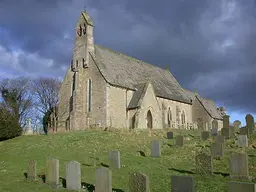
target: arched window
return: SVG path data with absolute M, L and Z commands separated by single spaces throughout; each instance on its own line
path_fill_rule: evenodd
M 91 110 L 92 95 L 92 82 L 90 78 L 87 82 L 87 111 L 90 112 Z
M 170 107 L 168 108 L 167 117 L 168 127 L 171 127 L 172 115 L 172 113 Z
M 74 90 L 75 92 L 76 86 L 76 72 L 73 74 L 72 83 L 71 95 L 73 95 Z
M 76 68 L 78 68 L 78 60 L 76 60 Z
M 185 113 L 186 112 L 182 111 L 181 116 L 181 123 L 184 124 L 185 124 L 186 120 L 185 117 Z
M 85 23 L 84 24 L 83 32 L 84 36 L 86 33 L 87 27 Z

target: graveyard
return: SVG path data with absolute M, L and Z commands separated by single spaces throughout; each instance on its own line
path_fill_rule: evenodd
M 83 187 L 83 191 L 95 191 L 95 185 L 107 188 L 112 186 L 112 191 L 120 192 L 125 191 L 142 191 L 161 192 L 170 191 L 174 185 L 180 185 L 193 188 L 200 192 L 221 192 L 228 191 L 228 181 L 234 181 L 255 183 L 256 175 L 256 135 L 251 134 L 249 138 L 239 136 L 235 133 L 229 137 L 213 136 L 215 133 L 200 132 L 196 130 L 181 130 L 177 129 L 169 130 L 135 131 L 111 129 L 107 131 L 99 130 L 91 130 L 43 135 L 37 135 L 23 136 L 2 142 L 0 142 L 0 179 L 1 183 L 0 187 L 0 191 L 36 191 L 40 192 L 55 191 L 68 191 L 66 188 L 75 189 L 74 185 L 79 187 L 80 181 Z M 54 174 L 46 176 L 47 169 L 54 168 L 53 164 L 57 166 L 59 172 L 53 171 Z M 234 188 L 239 192 L 239 186 L 233 185 Z M 181 178 L 175 176 L 187 176 Z M 193 189 L 187 189 L 187 191 L 193 191 Z M 139 186 L 143 189 L 138 190 Z

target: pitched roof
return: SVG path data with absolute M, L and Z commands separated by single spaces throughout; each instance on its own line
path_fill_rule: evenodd
M 149 84 L 150 83 L 145 83 L 143 84 L 139 84 L 137 85 L 137 89 L 134 93 L 130 102 L 127 108 L 128 109 L 134 109 L 140 107 L 144 96 L 145 96 L 146 91 Z
M 122 87 L 133 90 L 136 90 L 136 85 L 141 83 L 145 83 L 150 82 L 153 86 L 156 96 L 185 103 L 191 104 L 190 100 L 184 92 L 180 85 L 177 81 L 169 71 L 155 66 L 128 56 L 103 47 L 95 44 L 95 61 L 100 71 L 108 83 L 112 85 Z

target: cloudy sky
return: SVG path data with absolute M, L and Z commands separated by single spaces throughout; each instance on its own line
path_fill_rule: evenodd
M 80 13 L 86 5 L 95 25 L 95 43 L 111 48 L 115 50 L 164 68 L 168 67 L 183 87 L 192 90 L 198 90 L 201 96 L 215 100 L 219 106 L 225 106 L 231 117 L 231 121 L 238 119 L 244 123 L 244 116 L 248 113 L 256 114 L 256 61 L 256 4 L 254 0 L 198 0 L 194 1 L 188 0 L 162 0 L 158 2 L 150 0 L 37 0 L 0 0 L 0 77 L 12 77 L 23 75 L 34 77 L 39 76 L 48 76 L 63 77 L 71 59 L 75 33 L 75 25 Z

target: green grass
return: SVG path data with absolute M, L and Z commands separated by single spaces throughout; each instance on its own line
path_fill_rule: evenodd
M 53 135 L 24 136 L 3 142 L 0 142 L 0 192 L 26 192 L 31 191 L 35 192 L 50 191 L 67 191 L 64 189 L 52 189 L 40 180 L 34 182 L 26 180 L 23 174 L 27 169 L 29 159 L 37 160 L 37 166 L 38 174 L 44 174 L 46 159 L 50 157 L 56 158 L 60 160 L 60 177 L 65 177 L 65 166 L 68 161 L 74 160 L 81 163 L 82 181 L 91 184 L 95 184 L 95 173 L 96 169 L 101 163 L 108 164 L 108 152 L 111 150 L 119 150 L 121 154 L 121 169 L 112 171 L 113 188 L 120 189 L 127 192 L 129 174 L 136 171 L 139 171 L 149 176 L 151 192 L 164 192 L 170 191 L 170 175 L 192 175 L 188 173 L 181 173 L 171 169 L 175 169 L 195 172 L 195 154 L 201 151 L 209 153 L 209 146 L 212 140 L 201 142 L 198 137 L 193 138 L 187 134 L 198 135 L 198 133 L 191 131 L 184 131 L 179 133 L 187 136 L 191 140 L 187 140 L 184 147 L 176 147 L 173 140 L 166 140 L 166 131 L 157 131 L 152 133 L 152 136 L 148 136 L 148 132 L 144 131 L 138 132 L 113 131 L 109 132 L 99 131 L 93 131 L 83 131 L 67 133 L 61 133 Z M 218 174 L 208 177 L 195 174 L 196 190 L 200 192 L 211 192 L 226 191 L 228 178 L 225 178 Z M 220 160 L 213 160 L 213 169 L 217 172 L 228 173 L 228 165 L 229 155 L 233 152 L 244 151 L 235 146 L 235 140 L 229 140 L 226 145 L 225 150 L 225 156 Z M 249 140 L 250 147 L 246 150 L 249 155 L 249 165 L 250 175 L 256 178 L 256 150 L 251 146 L 256 144 L 256 138 L 255 136 Z M 154 158 L 150 157 L 150 140 L 159 139 L 163 141 L 161 158 Z M 146 157 L 140 156 L 137 151 L 142 151 L 146 153 Z M 96 157 L 100 160 L 95 160 L 91 157 Z M 96 165 L 94 167 L 94 160 Z M 176 130 L 175 134 L 178 134 Z

